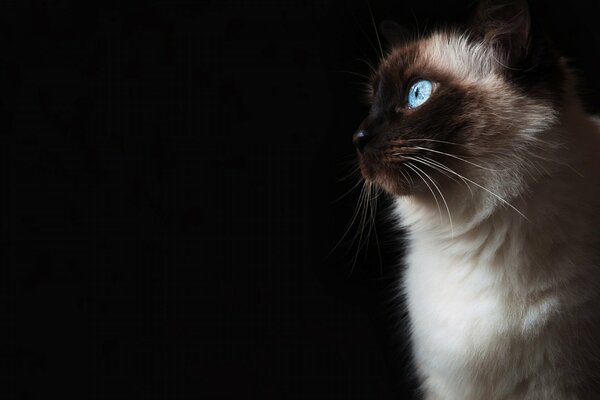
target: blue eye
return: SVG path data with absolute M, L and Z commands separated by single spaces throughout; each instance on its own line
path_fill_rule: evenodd
M 408 108 L 412 109 L 418 107 L 428 100 L 432 92 L 433 86 L 431 82 L 427 80 L 419 80 L 412 85 L 409 91 L 408 96 Z

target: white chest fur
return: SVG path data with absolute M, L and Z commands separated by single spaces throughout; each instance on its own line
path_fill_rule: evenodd
M 502 217 L 456 237 L 429 230 L 432 225 L 417 223 L 426 219 L 412 203 L 399 202 L 399 211 L 410 224 L 409 246 L 402 288 L 410 316 L 411 334 L 415 364 L 429 399 L 459 400 L 502 399 L 580 398 L 559 394 L 570 378 L 579 379 L 580 373 L 568 366 L 569 356 L 565 357 L 565 344 L 570 345 L 569 352 L 579 351 L 572 346 L 574 329 L 595 313 L 588 307 L 596 303 L 597 291 L 589 284 L 595 277 L 586 266 L 593 269 L 591 261 L 578 245 L 585 242 L 583 233 L 566 222 L 559 224 L 569 232 L 570 243 L 562 239 L 560 246 L 554 244 L 561 235 L 555 230 L 543 240 L 535 222 L 520 224 L 517 215 Z M 582 336 L 580 344 L 592 337 L 591 331 L 587 338 Z M 564 366 L 564 371 L 557 372 L 556 365 Z
M 456 357 L 464 358 L 478 347 L 485 347 L 495 334 L 503 328 L 504 315 L 502 303 L 495 292 L 489 288 L 494 283 L 482 272 L 483 268 L 476 268 L 467 260 L 456 260 L 443 255 L 426 245 L 415 245 L 408 259 L 408 267 L 405 277 L 405 288 L 415 339 L 419 342 L 416 347 L 421 351 L 420 356 L 431 358 L 432 364 L 445 370 L 450 366 L 444 361 L 448 360 L 455 364 Z
M 524 376 L 539 372 L 550 337 L 544 328 L 558 314 L 561 305 L 558 296 L 550 294 L 525 304 L 511 301 L 509 291 L 492 271 L 503 266 L 493 265 L 482 265 L 476 257 L 458 257 L 446 254 L 426 242 L 416 241 L 407 259 L 408 264 L 404 279 L 404 289 L 411 318 L 412 337 L 417 365 L 425 379 L 424 383 L 432 392 L 443 393 L 445 399 L 491 398 L 505 398 L 502 392 L 509 393 L 515 389 Z

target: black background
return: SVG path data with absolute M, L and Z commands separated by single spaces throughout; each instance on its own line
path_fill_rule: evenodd
M 373 234 L 365 251 L 357 253 L 357 223 L 333 254 L 328 255 L 346 228 L 359 195 L 357 190 L 335 202 L 356 180 L 342 179 L 350 170 L 354 154 L 350 137 L 366 112 L 360 84 L 370 69 L 362 59 L 377 64 L 378 46 L 367 1 L 131 1 L 122 3 L 30 0 L 0 3 L 0 158 L 3 183 L 1 216 L 3 326 L 9 337 L 0 346 L 2 398 L 153 399 L 255 398 L 260 399 L 408 399 L 414 384 L 410 378 L 400 307 L 394 298 L 402 244 L 385 219 L 378 219 L 378 245 Z M 550 4 L 539 1 L 532 7 L 581 78 L 580 88 L 591 112 L 600 106 L 598 3 L 593 1 Z M 471 1 L 369 1 L 376 21 L 390 18 L 419 31 L 464 20 L 474 7 Z

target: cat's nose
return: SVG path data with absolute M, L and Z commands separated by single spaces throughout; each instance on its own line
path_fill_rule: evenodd
M 356 148 L 361 152 L 363 152 L 367 144 L 373 137 L 374 136 L 369 135 L 367 131 L 363 129 L 361 129 L 355 133 L 353 137 L 353 142 Z

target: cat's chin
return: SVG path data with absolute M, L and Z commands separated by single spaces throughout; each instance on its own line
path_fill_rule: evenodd
M 410 195 L 415 189 L 414 181 L 409 183 L 406 172 L 402 173 L 400 168 L 394 169 L 380 163 L 377 157 L 374 157 L 370 154 L 359 154 L 358 158 L 361 174 L 366 182 L 372 184 L 393 196 L 403 196 Z
M 413 194 L 410 186 L 402 182 L 394 182 L 390 180 L 385 180 L 382 182 L 376 182 L 377 186 L 389 194 L 393 196 L 400 197 L 405 196 Z
M 409 183 L 406 173 L 401 172 L 403 168 L 398 164 L 395 165 L 396 168 L 392 168 L 385 163 L 381 162 L 381 155 L 372 151 L 358 154 L 358 161 L 362 177 L 367 183 L 375 186 L 393 196 L 404 196 L 410 194 L 414 186 Z
M 388 176 L 385 174 L 378 174 L 373 176 L 363 173 L 363 177 L 366 182 L 373 184 L 377 187 L 389 194 L 393 196 L 406 196 L 412 194 L 413 190 L 410 184 L 401 179 L 392 176 Z

